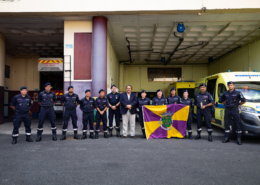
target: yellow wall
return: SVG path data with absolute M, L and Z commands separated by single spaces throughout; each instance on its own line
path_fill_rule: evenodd
M 153 67 L 155 66 L 150 66 L 120 65 L 120 75 L 121 75 L 121 73 L 123 77 L 121 80 L 121 76 L 119 77 L 122 82 L 120 81 L 120 91 L 124 91 L 125 87 L 127 84 L 131 84 L 133 88 L 134 93 L 135 92 L 143 90 L 150 91 L 156 91 L 157 89 L 161 89 L 165 92 L 171 82 L 148 82 L 147 75 L 147 68 L 149 67 Z M 198 80 L 198 79 L 208 75 L 208 69 L 207 65 L 195 66 L 170 66 L 170 65 L 166 67 L 181 67 L 182 69 L 182 74 L 183 80 Z
M 5 60 L 5 65 L 6 65 L 10 66 L 10 78 L 5 78 L 5 87 L 8 87 L 8 90 L 19 90 L 21 86 L 26 86 L 28 90 L 32 90 L 39 89 L 40 78 L 40 74 L 38 70 L 38 60 L 39 56 L 30 56 L 22 58 L 16 58 L 9 55 L 6 55 Z
M 259 39 L 231 53 L 224 57 L 223 57 L 217 61 L 213 62 L 214 63 L 209 64 L 209 75 L 215 74 L 221 72 L 226 72 L 227 70 L 236 71 L 251 71 L 256 70 L 260 71 L 260 41 Z
M 119 62 L 113 47 L 110 39 L 108 34 L 107 41 L 107 88 L 110 89 L 111 85 L 116 85 L 118 88 L 119 84 Z

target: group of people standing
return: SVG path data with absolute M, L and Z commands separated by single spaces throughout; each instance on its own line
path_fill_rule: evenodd
M 62 96 L 61 103 L 65 109 L 63 120 L 62 135 L 60 140 L 65 140 L 69 120 L 71 117 L 74 134 L 74 139 L 79 139 L 78 133 L 76 109 L 79 104 L 83 114 L 82 119 L 83 126 L 81 140 L 87 139 L 87 131 L 89 125 L 89 138 L 98 139 L 100 123 L 102 120 L 103 124 L 104 138 L 108 138 L 113 136 L 113 120 L 115 116 L 116 127 L 116 137 L 127 138 L 128 128 L 128 122 L 130 125 L 130 134 L 131 138 L 135 138 L 135 132 L 136 108 L 139 107 L 139 120 L 144 138 L 146 138 L 142 109 L 142 106 L 151 104 L 150 98 L 146 97 L 147 93 L 144 89 L 141 93 L 141 97 L 137 99 L 136 93 L 132 93 L 132 85 L 126 85 L 126 92 L 119 94 L 115 85 L 111 85 L 111 91 L 106 98 L 104 89 L 99 89 L 99 97 L 95 99 L 91 97 L 91 92 L 89 88 L 85 92 L 85 97 L 81 101 L 76 93 L 75 95 L 73 86 L 68 86 L 68 93 Z M 214 105 L 214 101 L 210 93 L 206 92 L 206 84 L 202 83 L 200 86 L 200 92 L 195 97 L 194 101 L 188 97 L 188 90 L 183 90 L 183 98 L 177 95 L 175 87 L 171 88 L 170 93 L 171 93 L 166 99 L 163 95 L 162 90 L 158 89 L 157 92 L 157 96 L 153 98 L 152 105 L 181 104 L 190 105 L 188 120 L 187 121 L 188 138 L 193 140 L 191 127 L 194 104 L 197 106 L 197 135 L 195 139 L 201 139 L 202 123 L 203 118 L 206 123 L 208 134 L 208 140 L 212 143 L 212 137 L 211 116 L 210 107 Z M 31 138 L 31 123 L 29 111 L 32 106 L 31 98 L 27 93 L 27 88 L 24 86 L 20 88 L 20 94 L 16 95 L 13 99 L 10 106 L 15 112 L 14 127 L 12 136 L 13 138 L 12 144 L 16 144 L 19 133 L 19 128 L 22 122 L 24 122 L 26 134 L 26 141 L 33 142 Z M 45 90 L 39 93 L 38 102 L 41 107 L 39 118 L 39 123 L 37 131 L 37 137 L 36 142 L 42 141 L 43 124 L 47 116 L 50 120 L 52 133 L 52 138 L 55 142 L 57 140 L 56 131 L 54 107 L 57 101 L 56 94 L 50 89 L 52 88 L 50 83 L 45 83 Z M 238 144 L 241 144 L 241 130 L 239 126 L 239 111 L 238 115 L 230 110 L 237 110 L 231 107 L 237 107 L 245 102 L 245 100 L 240 92 L 235 90 L 233 81 L 228 83 L 229 91 L 226 92 L 233 95 L 225 94 L 220 97 L 221 103 L 227 104 L 226 115 L 235 117 L 234 121 L 236 121 L 238 137 Z M 229 130 L 230 119 L 225 119 L 226 123 L 225 136 L 223 143 L 229 142 L 228 128 Z M 120 116 L 122 113 L 122 119 L 123 133 L 121 137 L 120 133 Z M 96 118 L 96 127 L 94 133 L 94 109 L 97 109 Z M 109 108 L 109 125 L 107 128 L 107 110 Z M 236 96 L 235 104 L 230 102 L 230 98 L 234 98 L 235 94 Z

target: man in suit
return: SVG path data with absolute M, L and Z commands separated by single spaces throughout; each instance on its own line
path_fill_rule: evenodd
M 135 138 L 135 119 L 136 109 L 137 99 L 136 94 L 130 92 L 132 91 L 132 85 L 127 85 L 126 88 L 126 92 L 122 93 L 120 97 L 121 108 L 120 113 L 122 114 L 123 124 L 123 135 L 121 138 L 123 139 L 127 137 L 128 127 L 128 121 L 130 121 L 130 132 L 131 138 Z

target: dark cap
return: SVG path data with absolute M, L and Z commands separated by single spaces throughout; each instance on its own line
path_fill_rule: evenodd
M 44 87 L 45 87 L 49 85 L 51 85 L 51 83 L 49 82 L 47 82 Z
M 73 88 L 73 86 L 69 86 L 68 89 L 69 90 L 71 88 Z
M 158 93 L 159 91 L 163 92 L 161 91 L 163 90 L 159 89 L 155 92 Z
M 90 92 L 90 89 L 87 89 L 86 88 L 85 93 Z
M 198 86 L 200 87 L 205 86 L 206 88 L 206 84 L 204 83 L 202 83 Z
M 228 85 L 233 84 L 234 86 L 234 82 L 232 81 L 230 81 L 226 84 Z
M 20 90 L 27 89 L 27 87 L 26 86 L 22 86 L 20 89 Z
M 104 89 L 100 89 L 99 92 L 99 93 L 103 91 L 104 93 Z
M 142 95 L 142 93 L 146 93 L 145 89 L 144 91 L 143 89 L 141 92 Z
M 116 85 L 111 85 L 111 89 L 114 87 L 116 87 Z
M 188 94 L 188 90 L 186 89 L 182 91 L 184 92 L 182 93 L 187 92 Z
M 177 90 L 175 89 L 177 88 L 173 87 L 170 89 L 170 93 L 172 90 Z

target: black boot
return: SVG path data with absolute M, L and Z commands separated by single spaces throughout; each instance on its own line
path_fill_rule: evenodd
M 66 140 L 66 135 L 67 134 L 63 133 L 61 138 L 59 139 L 62 140 Z
M 26 135 L 26 141 L 29 142 L 33 142 L 33 141 L 30 137 L 30 135 Z
M 192 134 L 192 132 L 188 132 L 188 139 L 192 140 L 193 139 Z
M 201 139 L 201 136 L 199 132 L 195 138 L 195 140 Z
M 83 132 L 81 139 L 82 140 L 87 139 L 86 132 Z
M 13 145 L 17 143 L 17 137 L 13 137 L 12 145 L 13 143 Z
M 109 129 L 109 137 L 112 137 L 113 136 L 112 131 L 112 129 Z
M 117 129 L 116 132 L 116 136 L 119 137 L 120 137 L 120 129 Z
M 230 142 L 229 137 L 225 137 L 223 141 L 222 139 L 222 143 L 225 143 Z
M 104 132 L 104 138 L 108 138 L 107 132 Z
M 93 132 L 90 132 L 90 138 L 95 139 Z
M 212 136 L 210 133 L 208 136 L 208 141 L 211 142 L 213 141 Z
M 36 142 L 40 142 L 42 140 L 41 135 L 37 135 L 37 137 Z
M 76 134 L 78 133 L 74 133 L 74 137 L 72 138 L 77 139 L 79 139 L 78 135 Z
M 142 129 L 143 138 L 147 138 L 146 137 L 145 129 Z
M 98 139 L 98 132 L 96 130 L 95 135 L 95 139 Z
M 242 143 L 241 138 L 237 138 L 237 143 L 238 145 L 242 145 Z
M 56 133 L 53 133 L 52 137 L 53 141 L 57 141 Z

